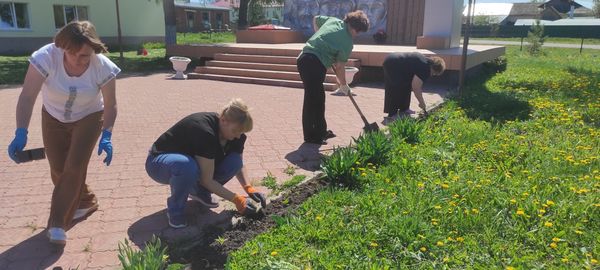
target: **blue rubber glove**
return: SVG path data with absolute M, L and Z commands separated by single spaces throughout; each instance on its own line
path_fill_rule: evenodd
M 103 150 L 107 155 L 103 162 L 108 166 L 110 165 L 112 158 L 112 152 L 113 152 L 111 140 L 112 133 L 111 132 L 107 130 L 103 130 L 99 144 L 98 153 L 98 155 L 101 155 Z
M 23 151 L 27 143 L 27 136 L 28 132 L 27 129 L 23 128 L 17 128 L 15 131 L 15 137 L 8 147 L 8 153 L 10 158 L 17 163 L 18 163 L 17 156 L 17 152 Z

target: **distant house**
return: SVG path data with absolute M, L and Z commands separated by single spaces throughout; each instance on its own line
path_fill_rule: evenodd
M 272 23 L 277 24 L 283 20 L 283 14 L 284 4 L 271 3 L 273 4 L 263 5 L 263 15 L 265 19 L 268 23 Z M 239 19 L 239 14 L 240 0 L 218 0 L 213 3 L 213 5 L 225 7 L 224 6 L 230 7 L 231 9 L 230 17 L 232 22 L 237 22 Z
M 230 25 L 230 12 L 231 8 L 204 3 L 185 3 L 175 2 L 176 24 L 176 32 L 200 32 L 212 29 L 220 29 L 218 30 L 226 29 L 226 25 Z
M 528 19 L 537 19 L 551 21 L 558 20 L 569 17 L 591 17 L 593 12 L 589 9 L 579 4 L 572 0 L 551 0 L 540 5 L 539 3 L 514 3 L 508 16 L 499 24 L 506 25 L 514 25 L 517 20 Z
M 98 33 L 102 40 L 109 45 L 117 43 L 118 37 L 117 19 L 115 1 L 81 0 L 75 1 L 53 0 L 0 0 L 0 54 L 18 54 L 31 52 L 48 43 L 52 42 L 53 37 L 61 27 L 73 20 L 88 20 L 95 24 Z M 164 41 L 165 30 L 163 4 L 159 1 L 137 0 L 119 1 L 122 36 L 123 43 L 129 45 L 137 45 L 149 41 L 160 42 Z

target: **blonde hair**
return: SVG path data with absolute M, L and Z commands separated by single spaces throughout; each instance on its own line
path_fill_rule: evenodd
M 63 27 L 54 37 L 54 42 L 56 46 L 66 51 L 73 52 L 79 51 L 84 44 L 90 45 L 96 54 L 108 52 L 106 45 L 102 43 L 93 24 L 88 21 L 72 21 Z
M 435 56 L 431 57 L 429 57 L 430 67 L 434 74 L 431 74 L 437 76 L 442 75 L 446 68 L 445 66 L 445 62 L 442 58 Z
M 229 121 L 237 123 L 241 126 L 241 132 L 246 133 L 252 130 L 253 126 L 253 121 L 251 115 L 250 115 L 248 106 L 239 98 L 233 98 L 228 104 L 224 106 L 222 111 L 219 115 Z

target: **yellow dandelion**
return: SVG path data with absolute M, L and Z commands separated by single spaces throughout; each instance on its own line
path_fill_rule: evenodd
M 479 212 L 479 210 L 475 208 L 474 208 L 471 210 L 473 214 L 478 214 Z
M 449 185 L 445 183 L 444 183 L 440 185 L 443 189 L 448 189 L 449 187 Z
M 279 253 L 276 251 L 272 251 L 270 255 L 273 256 L 275 256 Z
M 436 245 L 440 247 L 444 246 L 444 243 L 442 241 L 438 241 L 437 240 Z
M 456 240 L 457 242 L 461 242 L 461 244 L 464 240 L 464 238 L 462 237 L 457 237 Z
M 550 227 L 548 228 L 553 227 L 553 223 L 548 221 L 547 220 L 544 224 L 545 227 Z
M 565 263 L 569 262 L 569 259 L 567 258 L 563 258 L 562 257 L 561 262 Z
M 439 210 L 439 209 L 443 208 L 439 205 L 435 205 L 434 208 Z
M 575 233 L 580 235 L 583 234 L 583 231 L 577 230 L 575 230 Z
M 553 242 L 559 242 L 560 240 L 560 238 L 554 237 L 552 239 Z
M 542 209 L 539 209 L 539 213 L 542 214 L 546 213 L 546 210 Z
M 516 202 L 516 199 L 512 198 L 514 199 L 512 199 L 509 201 L 513 204 L 516 204 L 517 200 Z
M 511 266 L 507 266 L 505 270 L 515 270 L 515 268 Z
M 516 212 L 516 215 L 523 216 L 525 215 L 525 213 L 522 209 L 518 209 Z
M 427 250 L 427 248 L 425 247 L 421 247 L 420 250 L 422 252 L 426 252 Z
M 322 217 L 320 216 L 316 216 L 316 220 L 318 221 L 322 220 Z
M 426 237 L 420 234 L 417 234 L 417 238 L 418 237 L 422 239 L 425 239 Z
M 375 242 L 371 242 L 370 245 L 372 247 L 376 247 L 379 245 Z
M 598 260 L 594 259 L 591 259 L 591 263 L 594 264 L 598 264 Z
M 447 257 L 445 257 L 441 260 L 444 262 L 448 262 L 449 260 L 449 258 Z
M 557 247 L 557 244 L 554 242 L 552 242 L 549 246 L 554 249 L 558 248 Z

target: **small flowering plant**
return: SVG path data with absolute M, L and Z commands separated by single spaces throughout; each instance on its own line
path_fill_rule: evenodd
M 374 35 L 373 33 L 373 39 L 374 39 L 376 43 L 380 44 L 385 43 L 386 39 L 387 39 L 387 35 L 385 31 L 383 29 L 379 29 Z

